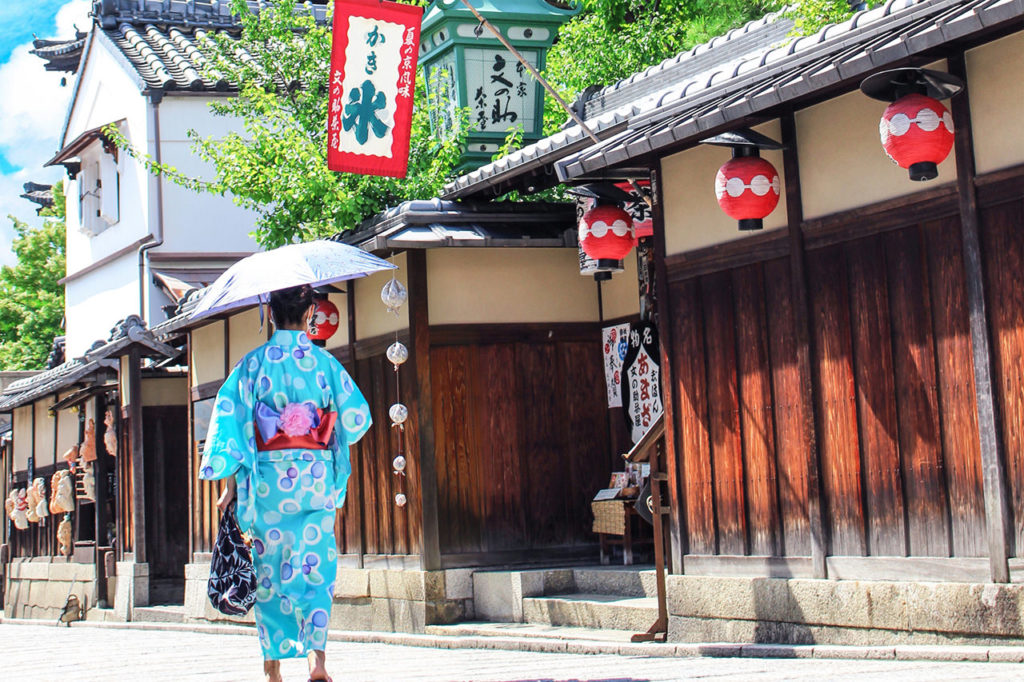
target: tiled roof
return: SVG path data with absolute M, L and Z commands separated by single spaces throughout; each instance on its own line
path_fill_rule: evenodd
M 670 145 L 676 148 L 728 129 L 747 117 L 805 100 L 813 101 L 814 93 L 854 85 L 866 76 L 883 69 L 935 59 L 934 48 L 958 41 L 969 41 L 998 27 L 1024 21 L 1024 0 L 890 0 L 884 5 L 857 13 L 848 21 L 826 27 L 813 35 L 797 39 L 787 46 L 766 50 L 756 56 L 717 70 L 705 81 L 695 81 L 663 91 L 656 100 L 647 99 L 636 104 L 627 129 L 608 142 L 569 155 L 555 164 L 559 177 L 565 181 L 612 166 L 629 165 Z
M 23 184 L 24 193 L 20 197 L 36 204 L 40 207 L 37 212 L 53 205 L 54 199 L 52 189 L 52 185 L 32 182 L 27 182 Z
M 600 138 L 610 137 L 625 128 L 639 101 L 654 97 L 662 90 L 698 79 L 710 69 L 719 70 L 721 65 L 748 57 L 784 40 L 793 27 L 793 22 L 777 13 L 772 13 L 664 61 L 607 87 L 581 95 L 573 105 L 579 111 L 588 127 Z M 516 187 L 530 189 L 529 180 L 522 178 L 523 174 L 551 175 L 549 164 L 567 154 L 590 146 L 593 142 L 578 125 L 572 124 L 557 133 L 463 176 L 445 186 L 442 195 L 445 199 L 463 198 L 484 192 L 495 195 L 504 193 L 509 187 L 503 186 L 502 181 L 506 177 L 513 181 Z M 537 184 L 541 186 L 552 182 L 540 177 Z
M 0 395 L 0 412 L 7 412 L 88 379 L 97 372 L 104 369 L 116 371 L 118 366 L 117 358 L 130 345 L 139 344 L 149 349 L 148 354 L 169 356 L 178 352 L 156 339 L 153 331 L 147 330 L 138 316 L 130 316 L 112 329 L 111 338 L 108 342 L 97 341 L 85 355 L 63 363 L 53 368 L 11 383 Z
M 396 249 L 451 247 L 576 247 L 575 208 L 573 204 L 558 204 L 538 202 L 505 202 L 463 203 L 434 199 L 404 202 L 363 222 L 355 231 L 338 233 L 330 239 L 358 247 L 369 252 Z
M 686 55 L 707 54 L 700 73 L 692 74 L 681 70 L 685 55 L 679 55 L 679 70 L 669 77 L 672 59 L 596 94 L 608 103 L 623 102 L 586 121 L 603 141 L 594 145 L 576 125 L 462 177 L 445 187 L 445 198 L 463 197 L 487 191 L 494 194 L 536 183 L 541 188 L 555 183 L 553 170 L 562 181 L 579 178 L 613 165 L 624 169 L 648 163 L 643 157 L 672 144 L 676 148 L 728 129 L 781 105 L 811 101 L 816 93 L 853 83 L 872 72 L 934 57 L 934 48 L 953 41 L 965 40 L 1009 22 L 1020 22 L 1024 14 L 1024 0 L 890 0 L 875 8 L 858 12 L 846 21 L 824 27 L 815 34 L 740 55 L 714 51 L 738 36 L 725 35 Z M 658 89 L 629 99 L 629 83 L 657 84 Z
M 33 49 L 29 52 L 46 61 L 44 68 L 49 71 L 65 71 L 74 74 L 77 70 L 84 47 L 87 33 L 76 30 L 75 38 L 68 40 L 34 39 L 33 44 Z
M 203 40 L 215 34 L 237 35 L 241 25 L 231 13 L 229 0 L 102 0 L 94 5 L 95 26 L 124 56 L 147 87 L 164 90 L 231 91 L 234 85 L 217 75 L 203 72 L 208 58 L 204 55 Z M 314 16 L 318 23 L 327 23 L 326 0 L 298 2 L 298 9 Z M 257 13 L 266 4 L 263 0 L 248 0 L 249 8 Z M 239 59 L 253 59 L 245 50 L 239 50 Z

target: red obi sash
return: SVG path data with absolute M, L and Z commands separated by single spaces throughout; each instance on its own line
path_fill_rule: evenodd
M 301 449 L 324 450 L 328 448 L 337 418 L 337 412 L 321 408 L 316 410 L 318 418 L 318 424 L 310 429 L 307 434 L 296 436 L 291 436 L 283 432 L 279 427 L 274 435 L 264 442 L 259 425 L 254 423 L 256 451 L 263 451 L 293 449 Z

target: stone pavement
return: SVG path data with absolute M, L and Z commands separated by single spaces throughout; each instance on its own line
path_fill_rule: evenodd
M 736 676 L 745 680 L 857 680 L 917 680 L 1022 679 L 1024 664 L 936 661 L 780 659 L 776 658 L 658 657 L 455 648 L 447 649 L 363 641 L 331 641 L 328 645 L 328 663 L 335 680 L 420 680 L 431 682 L 471 680 L 476 681 L 581 680 L 636 682 L 643 680 L 680 680 Z M 221 634 L 155 627 L 105 627 L 81 622 L 69 628 L 46 624 L 4 623 L 0 625 L 0 681 L 173 680 L 260 680 L 259 648 L 254 635 L 225 628 Z M 306 680 L 306 668 L 303 660 L 288 660 L 283 667 L 286 680 Z

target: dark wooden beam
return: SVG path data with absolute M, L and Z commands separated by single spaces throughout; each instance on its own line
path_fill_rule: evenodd
M 433 399 L 430 370 L 430 329 L 429 325 L 426 252 L 422 250 L 411 250 L 407 252 L 410 333 L 412 345 L 410 359 L 415 376 L 417 389 L 417 423 L 422 525 L 421 548 L 421 570 L 437 570 L 441 568 L 439 533 L 438 493 L 433 420 Z
M 193 403 L 196 399 L 192 390 L 193 372 L 192 351 L 192 335 L 190 331 L 186 337 L 187 385 L 190 389 L 190 400 L 187 406 L 188 450 L 186 461 L 188 486 L 187 491 L 190 516 L 188 539 L 188 552 L 189 562 L 195 561 L 193 557 L 196 545 L 195 540 L 200 527 L 200 511 L 197 496 L 197 489 L 198 485 L 195 459 L 197 438 L 195 433 L 194 414 L 194 407 Z
M 348 284 L 348 289 L 346 294 L 347 316 L 348 344 L 347 349 L 350 374 L 356 379 L 357 339 L 355 291 L 357 284 L 353 279 Z M 363 568 L 366 543 L 365 538 L 365 525 L 361 511 L 364 507 L 364 487 L 362 483 L 362 474 L 364 463 L 361 459 L 352 468 L 352 476 L 358 476 L 356 507 L 348 513 L 358 513 L 360 517 L 357 524 L 359 531 L 356 540 L 357 560 L 359 568 Z M 361 448 L 349 448 L 350 456 L 359 456 Z
M 789 244 L 790 265 L 794 315 L 796 323 L 797 358 L 800 386 L 800 399 L 804 406 L 802 427 L 807 456 L 808 516 L 810 532 L 813 575 L 817 578 L 827 578 L 826 554 L 827 546 L 823 516 L 819 468 L 820 458 L 817 439 L 812 374 L 812 353 L 810 327 L 810 305 L 806 280 L 802 205 L 795 119 L 791 112 L 780 118 L 782 137 Z
M 669 570 L 673 573 L 680 574 L 684 572 L 683 558 L 687 550 L 685 523 L 685 508 L 680 486 L 681 476 L 679 454 L 677 448 L 678 439 L 673 376 L 671 362 L 673 343 L 671 324 L 673 308 L 669 290 L 665 235 L 667 229 L 664 211 L 664 189 L 663 172 L 659 160 L 658 167 L 651 174 L 653 238 L 655 271 L 655 288 L 657 324 L 660 338 L 660 362 L 662 395 L 665 426 L 664 468 L 666 473 L 670 507 L 669 524 L 670 543 Z M 652 487 L 661 484 L 653 479 L 654 469 L 652 466 Z
M 993 394 L 992 379 L 993 374 L 978 221 L 977 195 L 974 180 L 976 174 L 968 86 L 950 101 L 956 134 L 955 143 L 957 182 L 970 329 L 972 344 L 976 400 L 991 575 L 992 582 L 1009 582 L 1009 514 L 998 410 Z M 949 72 L 967 82 L 967 71 L 963 52 L 948 58 Z
M 95 431 L 97 459 L 94 464 L 95 486 L 95 537 L 96 541 L 95 566 L 97 582 L 97 600 L 107 601 L 107 582 L 105 578 L 105 570 L 104 553 L 98 549 L 107 545 L 108 499 L 108 477 L 110 469 L 111 457 L 106 448 L 105 439 L 106 430 L 105 417 L 107 406 L 106 393 L 98 393 L 94 399 Z M 55 416 L 55 422 L 59 420 Z
M 127 362 L 129 403 L 128 407 L 130 418 L 130 441 L 132 472 L 132 518 L 133 550 L 136 563 L 146 563 L 145 497 L 144 492 L 145 487 L 143 441 L 141 369 L 141 353 L 137 347 L 133 347 L 129 353 Z

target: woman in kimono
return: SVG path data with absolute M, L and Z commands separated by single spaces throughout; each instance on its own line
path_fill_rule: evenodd
M 312 308 L 312 290 L 303 286 L 271 293 L 270 308 L 275 330 L 268 342 L 245 355 L 229 375 L 217 395 L 200 468 L 201 480 L 229 479 L 217 505 L 224 511 L 236 496 L 240 529 L 251 536 L 257 587 L 255 615 L 267 681 L 280 681 L 280 659 L 308 656 L 311 680 L 329 680 L 325 667 L 325 646 L 336 575 L 335 511 L 343 506 L 350 472 L 349 449 L 371 426 L 369 406 L 342 365 L 324 350 L 313 345 L 303 329 Z

